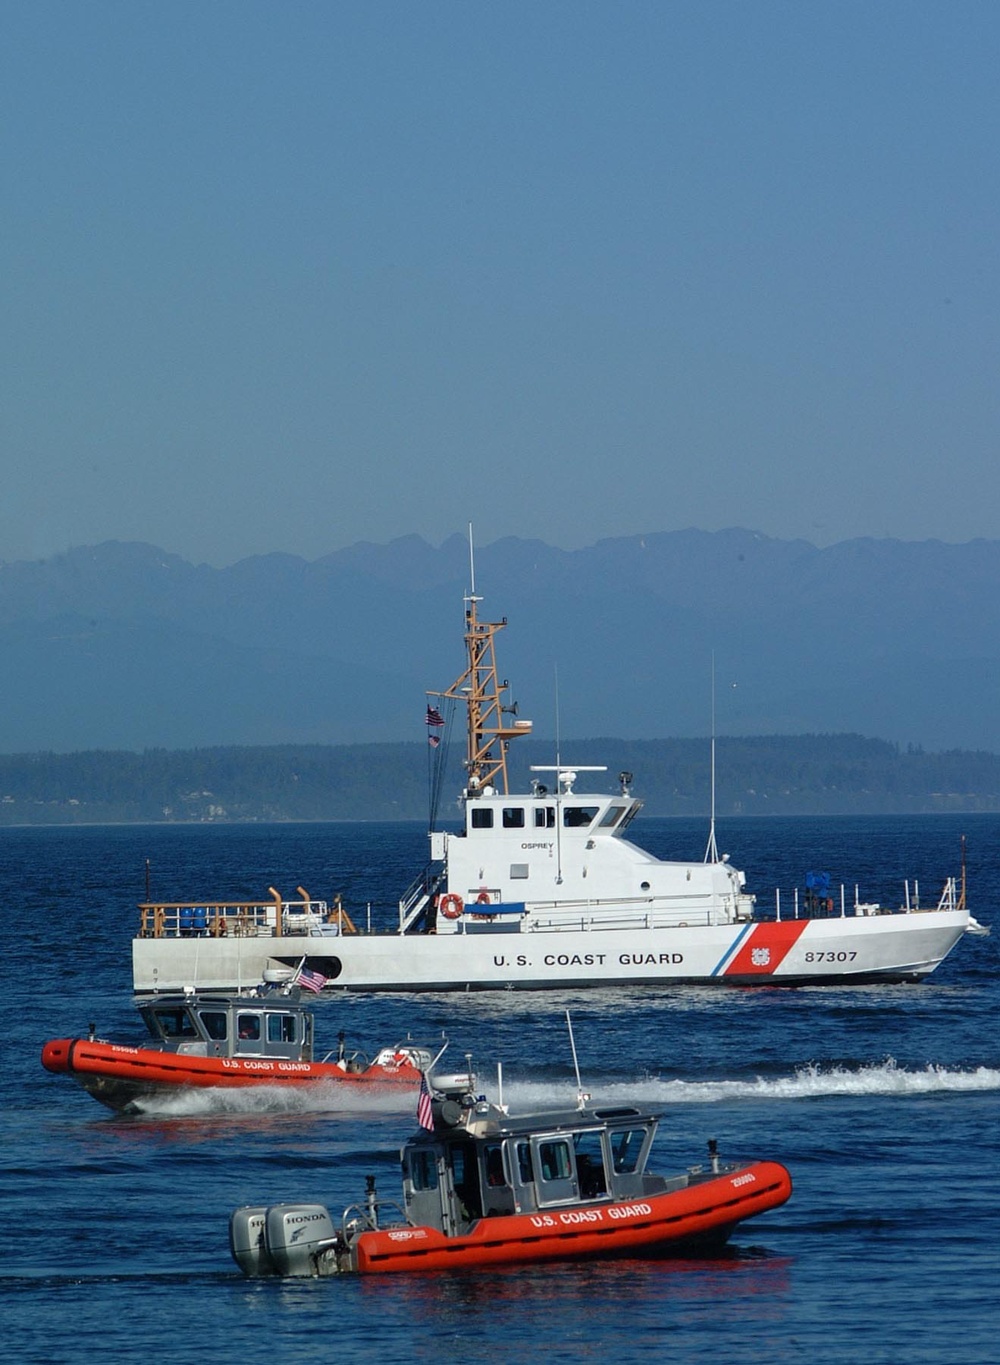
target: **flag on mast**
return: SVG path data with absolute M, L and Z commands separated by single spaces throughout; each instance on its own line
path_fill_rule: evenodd
M 320 973 L 309 969 L 300 968 L 297 978 L 297 984 L 313 992 L 317 993 L 321 992 L 327 981 L 326 977 Z
M 433 1131 L 434 1125 L 430 1093 L 425 1072 L 421 1072 L 420 1088 L 418 1096 L 417 1117 L 419 1127 Z

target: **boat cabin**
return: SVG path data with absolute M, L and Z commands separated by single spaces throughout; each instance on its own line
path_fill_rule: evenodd
M 750 920 L 754 898 L 745 892 L 745 876 L 724 858 L 697 863 L 662 861 L 623 836 L 643 805 L 629 794 L 630 773 L 621 773 L 618 794 L 577 793 L 574 786 L 579 773 L 598 769 L 556 767 L 557 789 L 552 791 L 536 780 L 531 795 L 512 796 L 488 786 L 465 796 L 463 830 L 430 832 L 430 862 L 444 864 L 444 894 L 436 897 L 435 933 L 514 933 L 563 927 L 624 928 L 674 927 Z M 417 923 L 420 907 L 413 907 L 407 925 Z
M 313 1054 L 313 1018 L 310 1012 L 289 995 L 269 997 L 185 994 L 162 995 L 143 1002 L 138 1008 L 149 1033 L 159 1048 L 181 1054 L 214 1057 L 240 1057 L 311 1061 Z
M 405 1214 L 413 1224 L 433 1227 L 450 1236 L 461 1236 L 480 1218 L 516 1214 L 533 1214 L 547 1227 L 549 1211 L 573 1209 L 572 1220 L 586 1222 L 587 1206 L 631 1200 L 684 1185 L 683 1176 L 672 1182 L 645 1172 L 659 1117 L 630 1107 L 591 1110 L 584 1108 L 513 1117 L 482 1100 L 466 1112 L 454 1099 L 434 1103 L 435 1128 L 416 1135 L 401 1149 Z

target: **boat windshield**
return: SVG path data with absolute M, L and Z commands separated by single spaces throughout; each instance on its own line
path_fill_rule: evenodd
M 616 1173 L 633 1173 L 637 1171 L 649 1131 L 643 1127 L 613 1131 L 610 1135 L 613 1165 Z
M 214 1041 L 226 1041 L 228 1032 L 226 1012 L 221 1010 L 200 1010 L 200 1017 L 202 1025 L 209 1038 Z
M 595 806 L 573 806 L 563 806 L 563 825 L 568 828 L 584 828 L 589 826 L 597 814 L 599 808 Z
M 166 1039 L 186 1038 L 196 1038 L 200 1036 L 189 1010 L 183 1006 L 158 1007 L 152 1012 L 158 1032 Z

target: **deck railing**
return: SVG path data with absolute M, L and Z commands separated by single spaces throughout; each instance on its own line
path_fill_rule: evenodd
M 965 909 L 957 878 L 949 877 L 937 902 L 922 908 L 917 884 L 906 883 L 903 904 L 896 908 L 861 901 L 856 887 L 852 903 L 841 886 L 838 899 L 803 896 L 795 889 L 790 907 L 776 890 L 773 907 L 755 905 L 753 896 L 741 895 L 722 904 L 671 903 L 673 898 L 643 897 L 528 903 L 520 925 L 522 932 L 670 928 L 759 920 L 818 919 L 917 913 L 927 910 Z M 332 936 L 359 932 L 337 898 L 331 903 L 313 898 L 300 886 L 298 899 L 286 899 L 273 887 L 266 901 L 175 902 L 153 901 L 140 904 L 139 938 Z M 399 934 L 407 931 L 422 911 L 437 885 L 420 877 L 399 903 Z M 477 906 L 469 906 L 470 918 L 462 917 L 455 926 L 457 932 L 474 931 Z M 366 925 L 360 933 L 373 933 L 369 904 Z
M 774 912 L 758 911 L 754 918 L 779 920 L 798 919 L 821 919 L 876 916 L 896 914 L 916 914 L 932 910 L 946 911 L 965 908 L 964 887 L 960 895 L 957 878 L 951 876 L 946 879 L 938 901 L 921 907 L 919 882 L 904 881 L 903 903 L 897 907 L 884 906 L 876 902 L 865 902 L 860 899 L 859 888 L 855 885 L 852 903 L 848 900 L 845 887 L 841 883 L 838 899 L 830 895 L 818 898 L 807 892 L 801 901 L 798 887 L 794 892 L 791 910 L 782 904 L 780 889 L 775 891 Z
M 311 897 L 304 888 L 298 887 L 299 899 L 286 899 L 275 888 L 269 888 L 270 899 L 263 901 L 176 902 L 154 901 L 140 903 L 139 938 L 199 937 L 296 937 L 357 932 L 354 925 L 337 897 L 332 904 Z

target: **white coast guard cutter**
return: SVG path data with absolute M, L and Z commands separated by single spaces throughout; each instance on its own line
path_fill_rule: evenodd
M 694 984 L 790 984 L 920 980 L 936 968 L 965 932 L 986 932 L 967 913 L 964 875 L 946 878 L 940 896 L 928 907 L 908 882 L 901 906 L 890 908 L 833 892 L 822 876 L 807 879 L 806 889 L 761 907 L 746 889 L 744 874 L 717 853 L 713 828 L 704 862 L 659 860 L 624 836 L 641 805 L 630 793 L 631 774 L 621 774 L 615 792 L 579 791 L 580 775 L 606 771 L 557 763 L 538 772 L 530 793 L 510 794 L 507 777 L 507 746 L 532 728 L 504 703 L 495 661 L 495 636 L 507 622 L 480 622 L 474 585 L 465 602 L 466 670 L 447 691 L 430 694 L 429 725 L 445 725 L 439 707 L 466 708 L 467 745 L 460 828 L 430 832 L 430 862 L 402 899 L 394 927 L 358 931 L 341 906 L 313 900 L 301 886 L 298 899 L 286 900 L 274 889 L 262 903 L 146 903 L 133 949 L 134 988 L 138 993 L 179 989 L 195 980 L 200 988 L 232 988 L 263 973 L 275 978 L 304 964 L 336 991 L 434 991 Z

